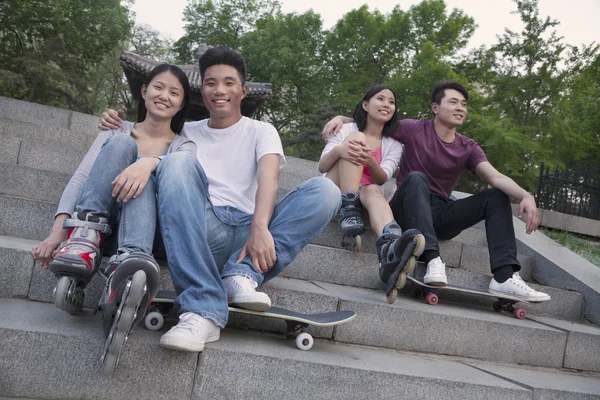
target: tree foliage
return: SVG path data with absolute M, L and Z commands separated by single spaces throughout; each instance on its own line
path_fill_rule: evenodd
M 465 11 L 447 8 L 444 0 L 425 0 L 405 10 L 397 6 L 389 13 L 384 14 L 366 5 L 349 11 L 329 30 L 323 29 L 321 17 L 312 10 L 303 14 L 283 13 L 277 0 L 189 0 L 184 12 L 185 34 L 173 43 L 148 26 L 134 26 L 128 7 L 131 0 L 7 0 L 0 3 L 0 94 L 80 111 L 97 112 L 107 107 L 134 107 L 118 58 L 124 49 L 164 62 L 196 63 L 199 44 L 227 45 L 242 52 L 246 60 L 249 80 L 272 83 L 272 95 L 254 117 L 271 122 L 279 131 L 289 154 L 318 159 L 324 144 L 319 137 L 322 126 L 336 112 L 349 115 L 368 88 L 376 84 L 387 84 L 397 92 L 400 115 L 409 118 L 430 118 L 430 90 L 437 81 L 447 79 L 457 80 L 469 89 L 469 117 L 459 131 L 480 143 L 488 158 L 497 169 L 508 174 L 529 190 L 534 190 L 539 165 L 543 162 L 553 168 L 600 162 L 600 52 L 597 44 L 576 46 L 567 45 L 555 32 L 559 21 L 539 14 L 538 0 L 514 0 L 515 12 L 522 21 L 522 29 L 500 31 L 495 45 L 466 50 L 476 26 L 475 22 Z M 483 186 L 467 175 L 460 179 L 461 188 L 469 192 Z

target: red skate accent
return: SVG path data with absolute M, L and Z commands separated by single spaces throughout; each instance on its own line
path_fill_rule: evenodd
M 113 301 L 115 296 L 115 292 L 113 291 L 111 286 L 109 285 L 108 289 L 109 291 L 109 295 L 107 300 L 107 304 L 111 304 Z
M 95 261 L 97 255 L 95 251 L 91 251 L 93 252 L 81 253 L 77 255 L 82 258 L 86 263 L 88 267 L 90 270 L 94 270 L 94 259 Z

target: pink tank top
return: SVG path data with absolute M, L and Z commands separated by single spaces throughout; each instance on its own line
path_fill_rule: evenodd
M 365 164 L 363 171 L 363 172 L 360 183 L 361 186 L 366 186 L 371 184 L 375 184 L 375 183 L 366 165 Z M 377 163 L 377 164 L 381 164 L 382 158 L 382 146 L 380 146 L 376 151 L 372 152 L 372 154 Z

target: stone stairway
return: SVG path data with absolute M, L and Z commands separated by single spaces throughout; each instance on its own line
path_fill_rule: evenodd
M 197 399 L 274 399 L 300 396 L 311 399 L 386 399 L 394 397 L 413 399 L 600 399 L 600 329 L 584 319 L 585 297 L 576 291 L 532 284 L 552 296 L 552 302 L 523 306 L 529 314 L 525 321 L 491 311 L 491 299 L 440 291 L 440 304 L 433 307 L 403 291 L 394 305 L 387 304 L 378 275 L 373 232 L 364 234 L 364 249 L 359 255 L 339 248 L 339 229 L 333 221 L 280 276 L 263 286 L 275 305 L 301 312 L 324 312 L 351 308 L 358 316 L 349 323 L 335 327 L 308 329 L 317 339 L 312 351 L 302 352 L 282 337 L 283 325 L 269 318 L 233 315 L 219 342 L 209 344 L 201 354 L 170 351 L 158 347 L 159 333 L 138 327 L 127 343 L 114 378 L 101 377 L 100 358 L 103 342 L 99 318 L 88 309 L 80 316 L 70 316 L 51 305 L 55 277 L 32 262 L 29 250 L 48 234 L 56 206 L 63 189 L 96 134 L 96 117 L 0 97 L 0 399 L 20 397 L 46 399 Z M 440 247 L 452 283 L 475 288 L 486 288 L 490 278 L 485 233 L 481 226 L 470 229 Z M 314 162 L 290 158 L 280 177 L 281 195 L 317 173 Z M 86 308 L 95 307 L 103 285 L 98 277 L 86 288 Z M 524 279 L 531 281 L 536 266 L 534 256 L 519 254 Z M 162 261 L 161 289 L 173 289 L 166 262 Z M 524 230 L 517 220 L 516 230 Z M 388 195 L 394 184 L 388 184 Z

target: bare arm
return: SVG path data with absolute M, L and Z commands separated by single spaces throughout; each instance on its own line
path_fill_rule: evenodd
M 497 171 L 489 162 L 485 161 L 480 163 L 475 169 L 476 174 L 483 180 L 491 186 L 500 190 L 510 197 L 514 198 L 520 201 L 519 214 L 520 219 L 525 211 L 528 215 L 526 225 L 526 233 L 530 234 L 537 229 L 539 221 L 537 209 L 534 197 L 522 188 L 513 180 L 505 175 Z
M 387 174 L 376 161 L 374 157 L 371 156 L 369 160 L 366 165 L 368 169 L 371 176 L 376 184 L 380 186 L 386 183 L 387 179 Z
M 322 134 L 323 140 L 326 141 L 330 133 L 337 135 L 342 127 L 346 123 L 350 123 L 354 122 L 352 118 L 347 117 L 343 116 L 336 116 L 325 125 Z
M 333 166 L 341 157 L 340 152 L 342 150 L 342 146 L 338 145 L 330 151 L 323 155 L 319 161 L 318 166 L 319 172 L 323 173 L 327 173 Z
M 250 231 L 250 235 L 237 260 L 238 264 L 248 255 L 250 256 L 254 267 L 261 273 L 265 273 L 275 266 L 276 260 L 274 241 L 268 227 L 273 212 L 278 186 L 279 162 L 279 154 L 267 154 L 260 158 L 258 162 L 257 177 L 258 186 L 255 201 L 256 205 Z

